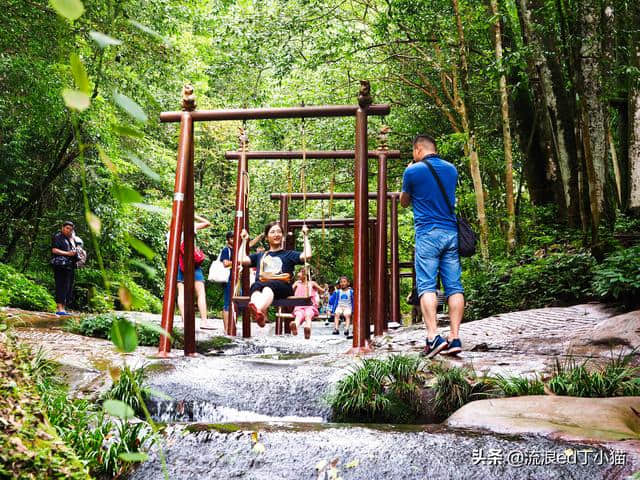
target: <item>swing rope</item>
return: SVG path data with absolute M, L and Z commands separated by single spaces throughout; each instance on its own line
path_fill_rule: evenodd
M 303 116 L 301 122 L 301 133 L 302 155 L 302 164 L 300 174 L 300 181 L 303 198 L 303 251 L 307 242 L 306 221 L 307 214 L 306 201 L 307 190 L 306 185 L 306 142 L 305 119 Z M 304 264 L 305 278 L 307 297 L 311 297 L 311 291 L 310 287 L 311 279 L 311 272 L 307 257 L 305 254 Z
M 246 153 L 248 149 L 248 135 L 246 127 L 246 122 L 243 122 L 243 127 L 239 127 L 239 151 L 242 153 Z M 245 209 L 248 209 L 248 204 L 250 196 L 250 177 L 248 171 L 244 171 L 242 174 L 246 180 L 244 183 L 244 191 L 240 193 L 244 196 L 244 201 Z M 232 296 L 236 297 L 239 293 L 241 288 L 241 279 L 243 268 L 242 264 L 238 263 L 238 273 Z M 246 248 L 244 240 L 242 241 L 238 247 L 235 258 L 241 258 L 240 253 L 242 248 Z

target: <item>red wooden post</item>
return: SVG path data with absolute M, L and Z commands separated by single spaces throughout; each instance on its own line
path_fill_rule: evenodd
M 367 109 L 371 103 L 370 91 L 368 82 L 361 82 L 361 89 L 358 98 L 359 106 L 355 114 L 355 188 L 354 193 L 355 197 L 354 254 L 354 300 L 353 323 L 353 341 L 351 353 L 359 353 L 369 351 L 366 330 L 369 301 L 369 290 L 366 284 L 368 276 L 368 185 L 367 132 Z
M 184 316 L 183 320 L 184 332 L 184 352 L 185 356 L 194 355 L 196 351 L 195 334 L 195 307 L 194 303 L 195 291 L 195 276 L 194 272 L 195 268 L 194 257 L 194 147 L 193 122 L 191 128 L 187 181 L 184 205 L 184 218 L 183 222 L 184 232 L 184 256 L 183 260 L 184 264 Z
M 388 127 L 382 126 L 379 138 L 380 139 L 378 161 L 377 217 L 376 266 L 376 271 L 375 282 L 377 295 L 375 304 L 376 310 L 374 331 L 374 335 L 378 336 L 382 335 L 386 327 L 387 313 L 387 153 L 388 147 L 387 143 Z
M 391 321 L 394 322 L 400 323 L 400 301 L 399 294 L 400 290 L 399 271 L 399 256 L 398 233 L 398 203 L 399 197 L 395 195 L 391 197 L 391 283 Z
M 184 203 L 187 183 L 189 159 L 191 155 L 193 128 L 193 121 L 191 112 L 195 109 L 195 102 L 193 96 L 193 89 L 189 86 L 185 86 L 183 93 L 183 99 L 182 106 L 184 111 L 180 115 L 180 129 L 177 158 L 176 175 L 174 187 L 174 195 L 172 209 L 172 216 L 170 226 L 163 303 L 161 322 L 162 328 L 171 334 L 173 327 L 177 283 L 178 261 L 181 232 L 183 227 Z M 161 335 L 159 344 L 158 357 L 167 357 L 171 349 L 171 341 L 166 337 Z
M 373 220 L 368 222 L 368 229 L 369 243 L 368 247 L 369 251 L 368 266 L 368 279 L 367 284 L 369 287 L 369 314 L 366 320 L 366 338 L 369 342 L 371 335 L 371 326 L 373 323 L 374 329 L 377 322 L 376 311 L 377 302 L 379 297 L 376 284 L 377 268 L 375 256 L 376 254 L 376 242 L 377 220 Z

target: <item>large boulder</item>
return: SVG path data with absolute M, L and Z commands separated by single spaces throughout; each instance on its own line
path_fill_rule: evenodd
M 453 414 L 445 423 L 452 427 L 478 429 L 484 429 L 503 434 L 536 434 L 569 440 L 601 442 L 640 439 L 640 397 L 590 398 L 551 396 L 528 396 L 474 401 L 464 406 Z
M 579 333 L 574 339 L 571 344 L 570 351 L 576 354 L 584 354 L 603 349 L 608 351 L 612 348 L 627 347 L 633 348 L 640 347 L 640 310 L 634 311 L 612 317 L 604 320 L 588 331 Z

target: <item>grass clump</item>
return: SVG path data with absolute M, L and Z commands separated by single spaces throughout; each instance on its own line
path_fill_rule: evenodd
M 510 397 L 533 395 L 545 395 L 544 384 L 537 376 L 535 378 L 517 377 L 505 377 L 501 375 L 497 375 L 486 379 L 487 383 L 494 387 L 493 392 L 501 396 Z
M 121 453 L 139 452 L 143 447 L 149 446 L 152 440 L 147 424 L 143 422 L 133 424 L 119 419 L 113 421 L 106 418 L 101 406 L 84 399 L 70 398 L 66 388 L 57 377 L 57 365 L 37 353 L 30 365 L 31 375 L 42 400 L 42 409 L 60 437 L 75 453 L 92 477 L 105 477 L 112 478 L 121 476 L 130 470 L 133 464 L 118 458 Z
M 466 367 L 457 367 L 434 362 L 430 366 L 430 370 L 435 376 L 435 380 L 432 388 L 435 390 L 434 404 L 434 408 L 438 415 L 443 418 L 447 417 L 467 403 L 487 396 L 489 389 L 485 381 L 478 379 L 473 369 Z
M 145 375 L 145 371 L 144 367 L 133 370 L 127 365 L 119 372 L 119 376 L 114 382 L 110 390 L 103 395 L 103 400 L 113 399 L 114 400 L 119 400 L 129 405 L 134 411 L 136 416 L 141 417 L 145 414 L 140 400 L 136 394 L 137 389 L 144 403 L 150 396 L 150 389 L 144 385 Z
M 329 403 L 332 409 L 334 420 L 341 422 L 390 423 L 411 423 L 420 415 L 420 395 L 423 382 L 423 361 L 418 357 L 395 355 L 384 360 L 376 359 L 365 359 L 346 377 L 338 383 L 334 392 L 329 398 Z
M 573 358 L 564 363 L 556 360 L 553 377 L 548 382 L 549 389 L 557 395 L 561 395 L 581 397 L 601 397 L 634 396 L 640 395 L 640 368 L 630 365 L 633 353 L 625 356 L 621 355 L 612 358 L 609 362 L 603 366 L 594 368 L 587 365 L 587 361 L 578 364 Z

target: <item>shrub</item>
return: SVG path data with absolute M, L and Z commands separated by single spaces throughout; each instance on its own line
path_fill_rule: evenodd
M 50 373 L 51 363 L 46 363 L 40 353 L 31 361 L 31 352 L 25 348 L 21 348 L 9 337 L 0 343 L 0 370 L 2 377 L 0 384 L 0 416 L 2 423 L 0 430 L 0 478 L 62 478 L 75 480 L 88 479 L 87 471 L 74 451 L 63 442 L 44 412 L 47 406 L 40 398 L 34 380 L 38 383 Z
M 420 395 L 420 388 L 422 384 L 422 360 L 418 357 L 414 357 L 395 355 L 385 360 L 375 359 L 365 359 L 346 377 L 338 383 L 334 392 L 329 398 L 329 403 L 332 409 L 334 419 L 340 422 L 355 421 L 371 423 L 381 422 L 410 423 L 419 415 Z
M 499 261 L 485 265 L 476 260 L 465 272 L 463 278 L 467 302 L 466 319 L 478 319 L 505 312 L 543 307 L 554 304 L 568 304 L 582 301 L 591 297 L 592 270 L 596 260 L 588 253 L 579 251 L 572 253 L 550 253 L 540 258 L 530 257 L 523 259 L 519 264 L 514 261 Z
M 640 244 L 633 247 L 618 251 L 606 258 L 603 263 L 594 268 L 593 287 L 594 292 L 600 297 L 618 300 L 622 302 L 627 308 L 632 308 L 640 303 Z
M 120 372 L 119 376 L 112 386 L 110 390 L 103 395 L 103 400 L 112 399 L 121 401 L 131 406 L 137 416 L 143 417 L 144 413 L 142 405 L 136 393 L 136 388 L 140 393 L 143 403 L 150 397 L 150 390 L 143 385 L 145 377 L 145 372 L 144 367 L 132 371 L 129 366 L 125 366 Z
M 162 310 L 162 302 L 150 292 L 137 284 L 131 279 L 122 277 L 119 282 L 115 282 L 113 285 L 116 290 L 121 286 L 126 287 L 131 295 L 131 305 L 129 306 L 129 310 L 156 313 L 160 313 Z M 119 307 L 125 307 L 119 302 L 118 300 Z
M 53 296 L 43 287 L 35 283 L 9 265 L 0 263 L 0 290 L 6 292 L 0 296 L 4 304 L 12 307 L 21 308 L 29 310 L 55 312 L 56 306 Z
M 586 361 L 578 365 L 572 358 L 563 364 L 556 360 L 553 377 L 548 383 L 549 388 L 557 395 L 561 395 L 581 397 L 603 397 L 626 396 L 640 396 L 640 368 L 631 366 L 630 362 L 633 354 L 625 356 L 620 355 L 616 358 L 612 358 L 605 366 L 588 369 Z
M 111 327 L 115 319 L 120 318 L 125 318 L 124 316 L 112 313 L 70 318 L 65 322 L 65 329 L 73 333 L 96 338 L 110 339 Z M 149 328 L 143 324 L 135 324 L 138 344 L 144 346 L 158 346 L 160 334 L 156 331 Z M 175 328 L 172 335 L 174 348 L 180 348 L 183 344 L 183 332 L 179 329 Z

